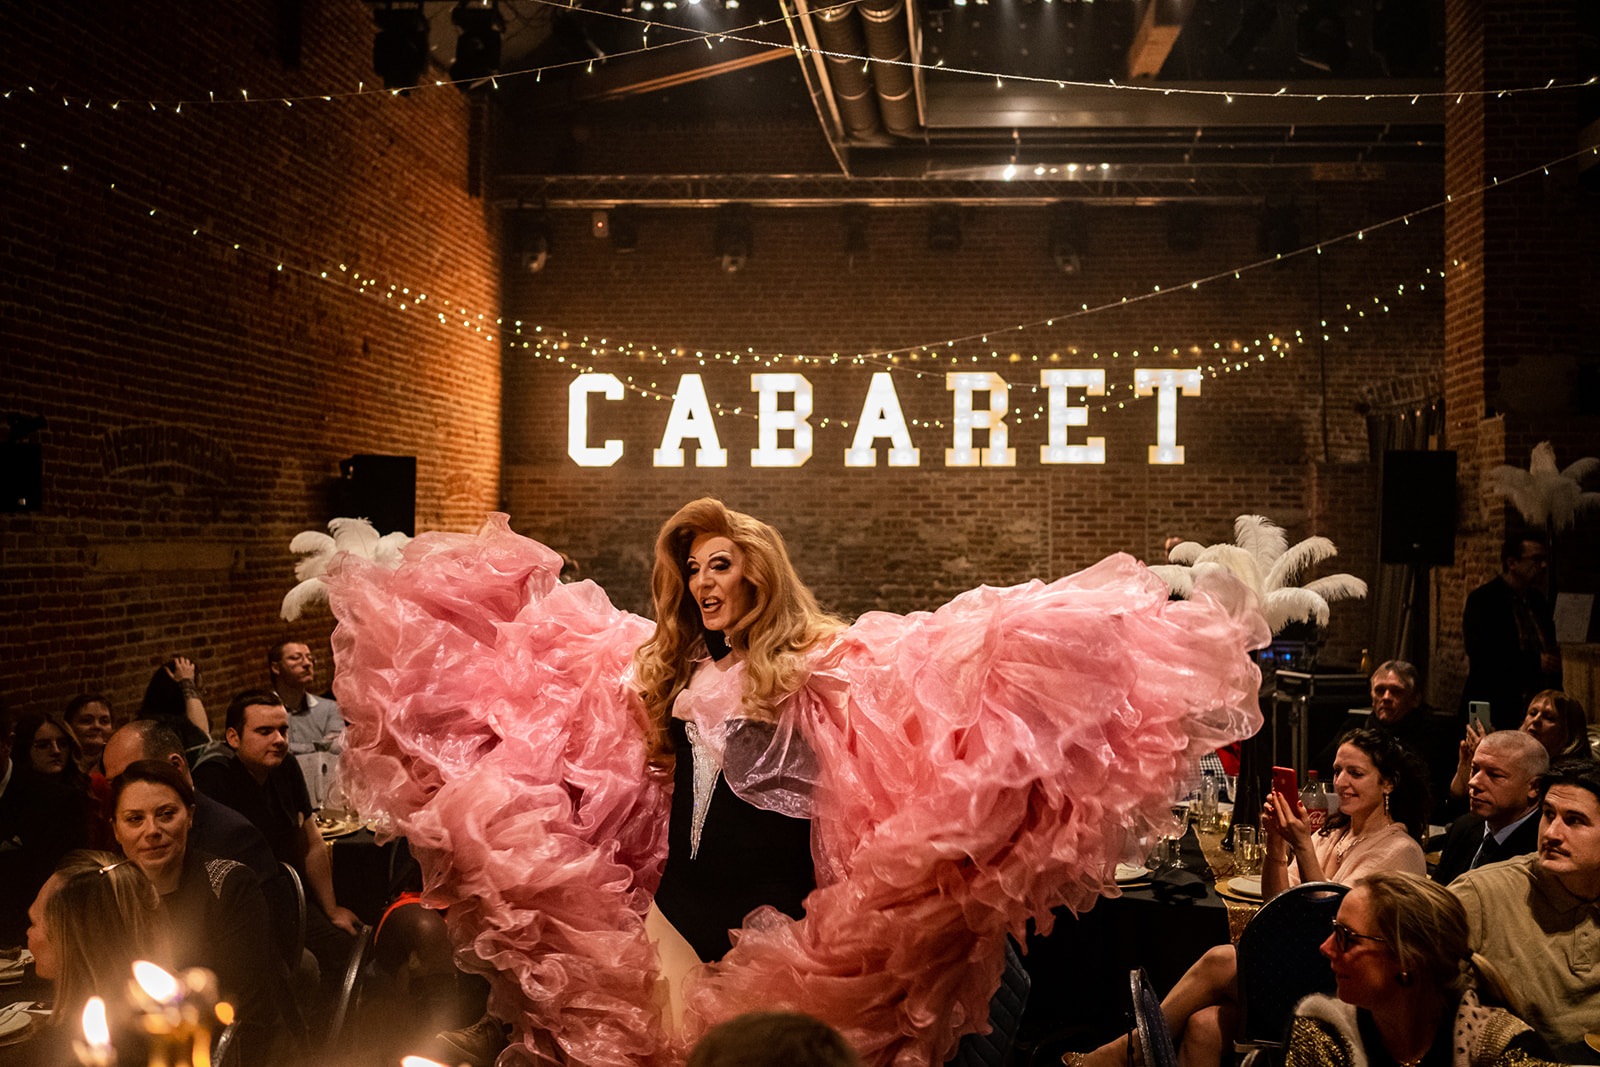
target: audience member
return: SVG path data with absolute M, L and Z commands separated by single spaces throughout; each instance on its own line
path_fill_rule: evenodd
M 200 695 L 199 673 L 193 661 L 181 656 L 177 656 L 155 669 L 142 700 L 138 719 L 153 719 L 166 725 L 178 735 L 187 749 L 201 748 L 212 740 L 209 718 Z
M 51 1064 L 73 1062 L 70 1041 L 79 1031 L 84 1005 L 92 995 L 116 1004 L 125 997 L 133 962 L 144 958 L 171 970 L 170 926 L 153 885 L 137 866 L 106 852 L 77 851 L 67 856 L 39 891 L 29 911 L 28 946 L 34 957 L 37 976 L 54 982 L 53 1011 L 39 1034 L 17 1051 L 23 1063 Z
M 206 967 L 217 976 L 220 992 L 234 1006 L 239 1026 L 237 1039 L 246 1062 L 271 1063 L 274 1039 L 284 1036 L 286 1021 L 299 1018 L 290 993 L 288 972 L 272 942 L 271 920 L 256 878 L 243 864 L 208 854 L 189 845 L 194 793 L 187 777 L 166 761 L 140 760 L 132 763 L 112 781 L 113 827 L 122 852 L 145 873 L 163 900 L 172 923 L 174 961 L 181 967 Z
M 1508 538 L 1501 550 L 1502 573 L 1468 594 L 1463 611 L 1462 634 L 1470 669 L 1462 697 L 1463 706 L 1470 701 L 1487 701 L 1495 728 L 1514 728 L 1535 692 L 1561 687 L 1562 671 L 1560 649 L 1555 637 L 1552 611 L 1541 590 L 1548 573 L 1549 549 L 1543 541 L 1526 536 Z
M 100 770 L 101 756 L 106 742 L 113 730 L 113 718 L 109 703 L 105 697 L 96 692 L 75 697 L 67 704 L 63 718 L 77 742 L 80 750 L 79 763 L 81 769 L 88 775 Z
M 1567 757 L 1592 758 L 1588 729 L 1587 715 L 1581 702 L 1556 689 L 1548 689 L 1538 692 L 1529 702 L 1520 729 L 1536 738 L 1546 749 L 1552 761 Z
M 1549 768 L 1549 758 L 1544 748 L 1531 734 L 1508 730 L 1487 734 L 1471 756 L 1468 784 L 1469 811 L 1450 823 L 1433 876 L 1439 884 L 1447 884 L 1464 871 L 1534 851 L 1538 842 L 1538 779 Z
M 0 808 L 4 837 L 0 844 L 6 914 L 1 923 L 13 944 L 25 925 L 24 915 L 28 906 L 65 855 L 89 844 L 90 800 L 85 780 L 72 759 L 75 744 L 64 727 L 35 712 L 18 718 L 12 736 L 9 777 Z
M 272 688 L 277 692 L 289 714 L 289 750 L 297 755 L 317 751 L 338 752 L 345 723 L 335 701 L 314 695 L 309 689 L 315 684 L 315 662 L 309 646 L 298 642 L 286 642 L 273 646 L 268 653 L 268 669 Z
M 1353 730 L 1367 728 L 1383 730 L 1410 749 L 1422 762 L 1426 770 L 1430 799 L 1441 802 L 1457 761 L 1456 729 L 1438 717 L 1432 708 L 1423 701 L 1415 667 L 1402 660 L 1390 660 L 1376 668 L 1370 678 L 1372 714 L 1352 714 L 1341 723 L 1332 741 L 1313 759 L 1313 766 L 1331 774 L 1334 757 L 1341 739 Z
M 1523 1016 L 1550 1044 L 1559 1060 L 1584 1063 L 1593 1053 L 1584 1047 L 1584 1037 L 1600 1020 L 1600 855 L 1600 765 L 1587 759 L 1557 762 L 1541 780 L 1538 852 L 1466 872 L 1448 886 L 1464 905 L 1473 949 L 1492 962 L 1518 994 Z
M 0 699 L 0 945 L 20 945 L 28 924 L 26 912 L 39 886 L 30 884 L 29 864 L 22 845 L 21 789 L 12 758 L 13 742 L 13 720 L 8 706 Z
M 1290 1029 L 1285 1060 L 1288 1067 L 1364 1067 L 1368 1065 L 1450 1065 L 1454 1067 L 1516 1067 L 1543 1063 L 1544 1044 L 1522 1019 L 1482 1002 L 1502 1000 L 1505 994 L 1492 968 L 1470 954 L 1467 921 L 1459 903 L 1449 892 L 1417 876 L 1376 872 L 1359 879 L 1344 898 L 1321 952 L 1329 959 L 1336 981 L 1337 999 L 1316 993 L 1299 1003 Z
M 318 958 L 325 986 L 339 978 L 361 923 L 355 914 L 340 906 L 335 897 L 328 848 L 317 826 L 298 762 L 288 758 L 288 714 L 272 691 L 252 690 L 237 695 L 228 707 L 224 738 L 230 752 L 203 760 L 193 770 L 193 780 L 200 790 L 244 815 L 262 832 L 278 859 L 294 867 L 306 886 L 306 946 Z
M 298 893 L 260 830 L 243 815 L 203 792 L 195 792 L 193 816 L 189 832 L 189 843 L 200 851 L 244 864 L 256 875 L 272 916 L 275 943 L 291 969 L 299 964 L 295 951 L 298 934 Z M 107 743 L 104 754 L 105 771 L 114 779 L 137 760 L 157 760 L 169 763 L 193 791 L 195 785 L 179 737 L 166 726 L 154 720 L 136 720 L 118 729 Z
M 1427 784 L 1419 759 L 1392 736 L 1380 730 L 1360 729 L 1342 739 L 1335 762 L 1334 786 L 1339 799 L 1339 811 L 1329 815 L 1323 831 L 1313 834 L 1299 798 L 1271 794 L 1263 811 L 1263 831 L 1268 840 L 1262 879 L 1262 896 L 1268 900 L 1299 881 L 1333 881 L 1347 884 L 1376 871 L 1395 871 L 1425 876 L 1426 865 L 1420 842 L 1427 803 Z M 1181 977 L 1162 1001 L 1162 1013 L 1180 1051 L 1184 1067 L 1215 1067 L 1231 1049 L 1238 1020 L 1237 954 L 1233 944 L 1212 947 Z M 1128 1037 L 1121 1037 L 1072 1061 L 1090 1067 L 1118 1067 L 1128 1061 Z
M 685 1067 L 861 1067 L 861 1060 L 854 1050 L 835 1029 L 807 1014 L 775 1011 L 746 1013 L 714 1027 L 703 1036 L 689 1054 Z

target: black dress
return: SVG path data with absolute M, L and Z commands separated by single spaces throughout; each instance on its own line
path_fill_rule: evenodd
M 669 831 L 668 858 L 655 901 L 662 913 L 685 938 L 704 962 L 719 960 L 731 947 L 729 931 L 740 927 L 750 911 L 767 904 L 796 919 L 804 916 L 803 900 L 816 884 L 810 844 L 810 821 L 758 808 L 737 797 L 719 772 L 705 819 L 698 850 L 691 859 L 691 829 L 694 794 L 693 756 L 684 721 L 672 717 L 668 722 L 669 736 L 677 754 Z

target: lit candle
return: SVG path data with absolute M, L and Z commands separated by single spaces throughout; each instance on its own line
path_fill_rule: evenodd
M 87 999 L 81 1018 L 84 1041 L 74 1043 L 78 1061 L 86 1067 L 113 1067 L 116 1061 L 116 1055 L 111 1043 L 104 1002 L 98 995 Z

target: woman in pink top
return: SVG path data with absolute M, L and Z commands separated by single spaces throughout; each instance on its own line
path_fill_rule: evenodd
M 1348 884 L 1369 873 L 1385 871 L 1426 875 L 1426 864 L 1420 843 L 1429 802 L 1426 769 L 1421 760 L 1387 733 L 1364 728 L 1345 735 L 1337 751 L 1333 783 L 1340 810 L 1329 815 L 1324 830 L 1314 833 L 1298 799 L 1271 793 L 1261 815 L 1267 844 L 1261 894 L 1266 901 L 1303 881 L 1332 881 Z M 1188 970 L 1163 1000 L 1162 1011 L 1179 1047 L 1183 1067 L 1219 1066 L 1238 1026 L 1237 952 L 1232 944 L 1212 947 Z M 1128 1037 L 1122 1037 L 1080 1058 L 1089 1067 L 1111 1067 L 1126 1062 Z M 1070 1052 L 1064 1062 L 1078 1057 Z

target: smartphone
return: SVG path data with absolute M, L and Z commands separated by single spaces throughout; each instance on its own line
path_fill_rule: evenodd
M 1490 719 L 1490 706 L 1488 702 L 1480 701 L 1471 701 L 1468 705 L 1469 721 L 1485 732 L 1489 732 L 1493 730 Z
M 1272 770 L 1273 791 L 1279 793 L 1292 805 L 1298 802 L 1299 794 L 1296 771 L 1292 768 L 1274 766 Z

